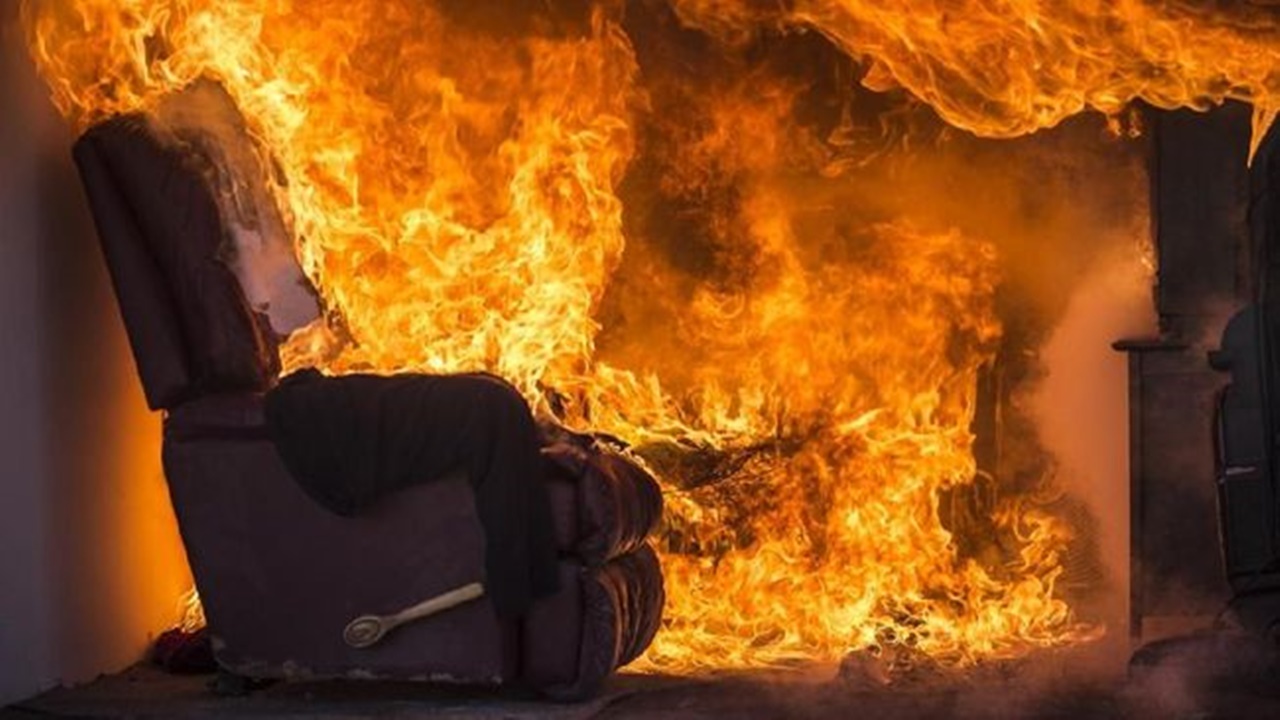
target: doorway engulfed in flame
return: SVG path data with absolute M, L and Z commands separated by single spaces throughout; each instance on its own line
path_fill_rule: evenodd
M 901 0 L 812 0 L 787 4 L 701 0 L 553 3 L 526 14 L 439 0 L 41 0 L 23 6 L 29 48 L 61 111 L 79 128 L 118 112 L 149 111 L 203 78 L 222 85 L 270 163 L 260 182 L 277 202 L 304 269 L 327 306 L 324 319 L 294 334 L 284 350 L 288 367 L 316 365 L 331 373 L 490 370 L 515 382 L 539 412 L 571 426 L 622 437 L 660 473 L 667 499 L 663 562 L 670 597 L 664 629 L 643 663 L 674 670 L 768 665 L 893 646 L 959 665 L 1077 642 L 1099 631 L 1076 617 L 1060 584 L 1075 540 L 1043 461 L 979 462 L 973 446 L 982 415 L 1014 414 L 1002 424 L 1017 429 L 1017 386 L 1034 376 L 1033 352 L 1055 320 L 1086 258 L 1103 246 L 1143 247 L 1146 228 L 1134 122 L 1111 118 L 1112 135 L 1084 122 L 1029 140 L 1003 140 L 1054 126 L 1089 107 L 1118 117 L 1133 100 L 1199 108 L 1230 98 L 1252 101 L 1261 127 L 1274 115 L 1280 55 L 1272 16 L 1260 10 L 1228 17 L 1170 2 L 1036 3 L 908 3 Z M 1034 432 L 1022 432 L 1016 445 L 1037 456 Z M 1081 137 L 1106 150 L 1079 151 Z

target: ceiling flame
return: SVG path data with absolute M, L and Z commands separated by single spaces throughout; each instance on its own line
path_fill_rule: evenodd
M 654 85 L 681 79 L 644 77 L 616 3 L 581 14 L 498 19 L 451 3 L 405 0 L 26 0 L 22 10 L 29 48 L 58 108 L 79 128 L 119 112 L 155 111 L 165 99 L 207 77 L 222 85 L 273 162 L 262 182 L 276 200 L 304 267 L 324 301 L 327 317 L 292 336 L 284 350 L 287 367 L 318 366 L 331 373 L 490 370 L 515 382 L 539 412 L 575 427 L 621 436 L 662 472 L 668 510 L 662 557 L 670 595 L 666 626 L 642 663 L 679 671 L 836 659 L 853 650 L 899 645 L 960 666 L 1093 637 L 1057 592 L 1071 527 L 1025 494 L 998 493 L 982 506 L 985 532 L 1001 539 L 997 553 L 965 552 L 940 506 L 947 493 L 972 488 L 980 472 L 973 451 L 978 378 L 996 362 L 1002 329 L 994 298 L 1002 278 L 995 245 L 957 230 L 904 218 L 857 223 L 833 207 L 811 208 L 796 188 L 830 181 L 814 149 L 789 132 L 796 93 L 780 82 L 709 93 L 688 116 L 657 117 L 649 103 Z M 681 20 L 732 39 L 761 27 L 813 28 L 868 64 L 864 85 L 904 87 L 957 127 L 1001 138 L 1048 127 L 1090 106 L 1112 114 L 1137 97 L 1163 107 L 1197 107 L 1231 97 L 1253 101 L 1262 125 L 1272 116 L 1275 51 L 1268 29 L 1135 2 L 1023 3 L 940 3 L 932 12 L 907 2 L 746 2 L 674 0 Z M 664 126 L 668 145 L 654 202 L 677 200 L 692 209 L 703 242 L 687 252 L 700 277 L 625 232 L 623 177 L 641 152 L 640 126 Z M 607 309 L 623 285 L 651 299 Z M 637 260 L 622 278 L 624 248 Z
M 903 88 L 933 108 L 949 124 L 986 137 L 1012 137 L 1048 128 L 1089 108 L 1113 116 L 1137 99 L 1163 109 L 1190 108 L 1204 110 L 1231 98 L 1254 106 L 1254 150 L 1280 110 L 1280 7 L 1268 2 L 1196 0 L 851 0 L 793 0 L 786 3 L 757 0 L 671 0 L 683 21 L 738 41 L 765 27 L 818 31 L 853 57 L 867 59 L 867 68 L 861 82 L 870 89 Z

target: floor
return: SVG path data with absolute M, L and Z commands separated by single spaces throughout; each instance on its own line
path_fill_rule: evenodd
M 72 717 L 111 718 L 359 718 L 546 718 L 556 720 L 672 718 L 678 720 L 724 717 L 752 720 L 862 717 L 883 720 L 895 718 L 1280 718 L 1280 683 L 1274 675 L 1245 682 L 1224 682 L 1220 672 L 1206 678 L 1202 659 L 1147 674 L 1135 681 L 1083 671 L 1078 658 L 1055 658 L 956 677 L 918 678 L 886 686 L 854 667 L 687 678 L 623 672 L 615 678 L 599 698 L 579 705 L 549 704 L 526 697 L 410 684 L 360 682 L 279 683 L 240 697 L 219 697 L 209 690 L 210 676 L 173 676 L 145 664 L 73 689 L 59 689 L 0 710 L 2 720 Z

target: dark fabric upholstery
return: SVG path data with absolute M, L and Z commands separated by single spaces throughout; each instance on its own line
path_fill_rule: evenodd
M 443 375 L 410 373 L 390 375 L 354 374 L 329 377 L 311 368 L 287 376 L 265 395 L 267 426 L 289 473 L 312 498 L 334 513 L 347 516 L 362 514 L 369 505 L 391 499 L 408 487 L 431 482 L 459 467 L 464 468 L 474 491 L 478 516 L 485 530 L 486 594 L 503 619 L 522 616 L 534 600 L 554 594 L 558 588 L 556 550 L 536 426 L 527 402 L 517 389 L 495 376 L 481 373 Z
M 181 405 L 169 411 L 165 419 L 164 430 L 166 439 L 183 440 L 187 439 L 248 438 L 266 440 L 269 436 L 266 428 L 263 395 L 255 393 L 209 395 Z
M 180 324 L 175 312 L 173 299 L 158 265 L 147 249 L 131 209 L 118 188 L 93 136 L 87 136 L 75 145 L 74 155 L 91 208 L 105 258 L 149 407 L 156 409 L 175 406 L 192 392 L 192 379 L 188 371 L 188 361 Z
M 480 576 L 483 541 L 469 489 L 461 476 L 413 488 L 357 518 L 340 518 L 316 506 L 289 477 L 269 440 L 221 439 L 227 428 L 183 414 L 184 433 L 200 427 L 205 438 L 166 439 L 164 458 L 182 534 L 216 640 L 217 657 L 224 666 L 253 677 L 364 677 L 419 678 L 474 683 L 520 681 L 560 700 L 579 699 L 597 693 L 605 679 L 648 647 L 659 625 L 665 597 L 657 558 L 646 544 L 595 569 L 570 556 L 560 561 L 560 593 L 536 603 L 520 626 L 500 623 L 487 599 L 461 606 L 437 617 L 400 628 L 372 649 L 354 650 L 341 643 L 341 628 L 358 614 L 389 614 Z M 204 403 L 202 410 L 219 418 L 252 417 L 251 402 Z
M 568 686 L 576 682 L 579 674 L 584 614 L 584 603 L 582 578 L 587 569 L 573 559 L 562 559 L 559 565 L 560 577 L 560 592 L 534 605 L 522 627 L 520 674 L 522 682 L 533 688 Z
M 575 481 L 562 475 L 558 467 L 544 455 L 544 478 L 547 484 L 548 496 L 551 508 L 556 549 L 561 555 L 574 554 L 577 548 L 580 530 L 579 523 L 578 487 Z
M 601 569 L 591 574 L 591 581 L 585 585 L 584 598 L 588 607 L 595 602 L 612 607 L 616 628 L 611 634 L 603 624 L 592 627 L 589 623 L 584 630 L 584 676 L 591 667 L 588 657 L 593 651 L 608 656 L 612 637 L 612 667 L 608 672 L 625 665 L 638 658 L 651 643 L 660 627 L 665 600 L 665 589 L 659 561 L 656 554 L 648 544 L 642 544 L 633 552 L 616 558 Z M 586 642 L 599 643 L 598 647 L 585 645 Z M 603 674 L 597 682 L 604 680 Z
M 397 629 L 371 649 L 351 649 L 342 640 L 343 627 L 358 615 L 393 613 L 451 589 L 483 578 L 483 540 L 469 486 L 461 475 L 404 491 L 394 502 L 380 503 L 358 518 L 341 518 L 316 505 L 290 478 L 269 441 L 209 440 L 165 441 L 164 464 L 183 538 L 215 641 L 218 661 L 251 677 L 352 675 L 435 678 L 484 683 L 510 680 L 515 673 L 514 625 L 499 623 L 490 603 L 483 599 Z
M 604 468 L 573 476 L 562 463 L 566 453 L 585 469 L 592 464 L 576 450 L 554 445 L 543 452 L 544 476 L 551 506 L 556 548 L 563 555 L 572 555 L 590 565 L 599 565 L 636 547 L 636 538 L 643 540 L 660 517 L 661 496 L 653 478 L 636 466 L 626 467 L 623 472 L 610 472 L 608 468 L 615 468 L 615 453 L 608 450 Z M 268 439 L 261 394 L 209 395 L 171 410 L 165 424 L 166 437 L 174 439 Z
M 112 276 L 121 298 L 137 296 L 122 307 L 148 397 L 154 408 L 170 407 L 182 400 L 204 392 L 259 391 L 270 387 L 280 369 L 274 339 L 251 310 L 232 271 L 221 259 L 225 237 L 222 220 L 200 155 L 172 140 L 167 140 L 142 116 L 122 116 L 94 126 L 81 137 L 74 151 L 89 196 Z M 171 318 L 162 323 L 145 320 L 158 306 L 171 308 Z M 186 383 L 182 383 L 176 367 L 184 367 Z M 177 350 L 173 329 L 176 324 L 181 350 Z
M 624 454 L 601 443 L 586 448 L 578 442 L 569 441 L 555 443 L 543 449 L 544 456 L 552 465 L 547 473 L 551 483 L 568 483 L 574 487 L 578 509 L 577 542 L 572 545 L 572 552 L 589 565 L 600 565 L 614 557 L 626 554 L 641 545 L 660 520 L 662 511 L 662 495 L 656 481 L 637 463 Z M 561 489 L 555 493 L 562 496 L 565 490 Z
M 616 558 L 600 568 L 582 568 L 578 576 L 581 596 L 574 598 L 563 593 L 539 606 L 539 613 L 525 625 L 521 651 L 525 678 L 550 697 L 562 700 L 576 700 L 597 694 L 605 680 L 617 669 L 637 658 L 652 641 L 661 623 L 665 594 L 660 566 L 656 555 L 646 543 L 632 552 Z M 576 666 L 568 673 L 566 638 L 560 633 L 578 608 L 582 612 Z

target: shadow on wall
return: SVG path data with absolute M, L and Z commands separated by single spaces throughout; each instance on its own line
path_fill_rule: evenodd
M 78 177 L 70 158 L 71 133 L 52 108 L 27 59 L 17 23 L 16 2 L 0 5 L 0 88 L 6 107 L 0 118 L 0 424 L 0 639 L 0 706 L 59 683 L 75 684 L 140 660 L 150 639 L 178 619 L 178 599 L 191 582 L 160 466 L 160 416 L 147 410 Z

